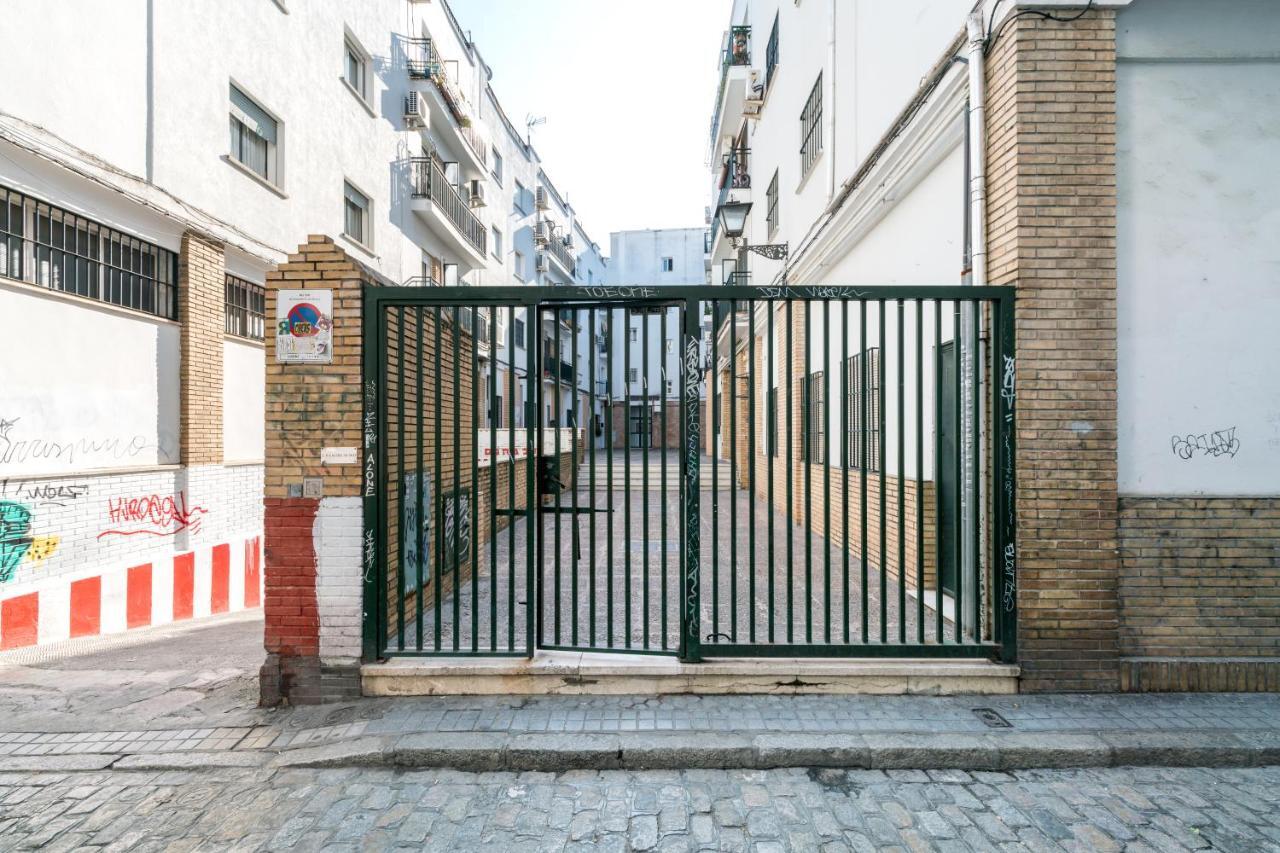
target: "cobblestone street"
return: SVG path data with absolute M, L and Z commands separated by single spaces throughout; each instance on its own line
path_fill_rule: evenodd
M 449 771 L 310 770 L 0 775 L 0 849 L 241 850 L 522 850 L 992 850 L 1173 851 L 1187 849 L 1249 851 L 1280 850 L 1280 768 L 1225 770 L 1119 768 L 1107 770 L 989 772 L 820 770 L 522 773 L 469 774 Z

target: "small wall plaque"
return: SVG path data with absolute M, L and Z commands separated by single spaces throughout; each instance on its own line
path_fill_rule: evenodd
M 343 465 L 356 464 L 358 461 L 356 447 L 327 447 L 321 449 L 321 463 L 325 465 Z
M 303 485 L 303 497 L 311 499 L 320 499 L 323 495 L 323 478 L 304 478 Z

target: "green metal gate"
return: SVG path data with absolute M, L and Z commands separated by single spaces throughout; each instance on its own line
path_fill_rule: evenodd
M 365 658 L 403 655 L 532 656 L 539 648 L 677 655 L 685 660 L 732 656 L 1015 658 L 1014 415 L 1013 289 L 1004 287 L 367 287 L 364 296 Z

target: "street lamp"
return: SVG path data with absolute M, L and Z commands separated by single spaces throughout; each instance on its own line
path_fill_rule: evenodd
M 748 215 L 752 207 L 752 201 L 741 202 L 730 198 L 719 206 L 717 213 L 725 233 L 730 239 L 735 249 L 750 251 L 773 260 L 785 260 L 789 255 L 787 243 L 744 245 L 741 241 Z

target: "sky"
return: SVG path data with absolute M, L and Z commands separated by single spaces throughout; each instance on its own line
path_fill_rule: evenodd
M 642 4 L 615 0 L 451 0 L 454 13 L 492 71 L 491 86 L 512 123 L 522 130 L 527 114 L 547 119 L 532 130 L 532 142 L 556 188 L 568 197 L 588 233 L 607 254 L 610 232 L 619 230 L 703 226 L 710 179 L 706 164 L 708 135 L 718 73 L 720 41 L 730 14 L 730 0 L 647 0 Z

